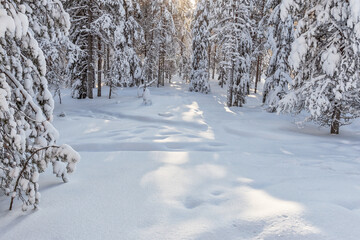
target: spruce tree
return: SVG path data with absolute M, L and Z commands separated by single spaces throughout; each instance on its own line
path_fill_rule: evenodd
M 193 24 L 192 28 L 193 44 L 193 54 L 191 78 L 190 83 L 189 90 L 197 92 L 206 93 L 206 94 L 210 92 L 209 77 L 209 58 L 208 54 L 209 50 L 209 39 L 210 35 L 209 30 L 209 20 L 210 6 L 209 1 L 202 0 L 197 3 L 196 11 L 195 9 Z
M 113 41 L 114 57 L 112 67 L 110 70 L 112 81 L 116 81 L 116 85 L 124 87 L 139 86 L 141 81 L 142 67 L 141 60 L 137 53 L 136 45 L 141 45 L 143 41 L 143 29 L 137 21 L 138 16 L 141 14 L 139 4 L 133 0 L 122 0 L 117 3 L 118 15 L 114 17 L 114 25 L 115 27 Z
M 17 1 L 4 0 L 0 5 L 0 20 L 1 24 L 0 31 L 0 147 L 1 151 L 0 170 L 0 191 L 11 197 L 10 210 L 12 209 L 14 201 L 18 197 L 23 203 L 23 211 L 30 206 L 38 207 L 40 199 L 39 186 L 38 182 L 39 174 L 45 171 L 48 166 L 52 164 L 54 174 L 68 181 L 67 174 L 73 172 L 80 157 L 69 145 L 57 146 L 56 141 L 58 137 L 58 133 L 52 124 L 53 116 L 54 102 L 48 87 L 46 76 L 46 58 L 34 36 L 34 26 L 41 26 L 50 28 L 46 32 L 51 32 L 52 27 L 55 31 L 64 31 L 64 34 L 68 29 L 68 16 L 62 12 L 61 2 L 55 1 L 43 1 L 38 7 L 42 8 L 47 17 L 47 25 L 43 21 L 36 23 L 35 11 L 31 11 L 34 1 L 21 1 L 22 5 Z M 59 22 L 62 27 L 51 24 L 64 17 L 63 22 Z M 54 4 L 59 4 L 59 8 L 53 8 Z
M 295 35 L 295 41 L 292 46 L 292 51 L 290 56 L 290 60 L 295 71 L 295 79 L 292 85 L 293 91 L 289 94 L 280 102 L 279 111 L 288 112 L 299 113 L 304 110 L 309 113 L 309 119 L 314 121 L 323 126 L 330 126 L 332 134 L 339 134 L 339 126 L 350 123 L 353 118 L 359 117 L 360 110 L 359 99 L 360 87 L 359 82 L 360 56 L 359 52 L 360 46 L 360 17 L 357 11 L 352 10 L 357 8 L 355 1 L 330 0 L 323 0 L 321 1 L 311 1 L 306 3 L 313 7 L 304 10 L 301 18 L 298 23 Z
M 227 71 L 228 87 L 227 100 L 227 104 L 229 107 L 236 106 L 241 107 L 245 102 L 246 95 L 248 94 L 248 87 L 251 80 L 250 78 L 251 62 L 252 39 L 251 30 L 253 26 L 253 22 L 250 18 L 250 1 L 246 0 L 231 0 L 223 3 L 221 24 L 217 29 L 217 34 L 219 38 L 219 42 L 223 56 L 225 57 L 223 64 Z
M 266 25 L 267 29 L 266 33 L 267 39 L 266 48 L 271 50 L 272 55 L 267 69 L 266 80 L 263 90 L 263 102 L 269 112 L 275 112 L 279 102 L 288 92 L 288 87 L 291 82 L 292 84 L 291 69 L 288 60 L 291 49 L 291 45 L 294 40 L 294 22 L 290 14 L 286 15 L 281 15 L 282 0 L 275 0 L 267 2 L 266 9 L 270 13 L 267 17 Z
M 165 68 L 169 65 L 169 61 L 173 61 L 175 58 L 175 43 L 174 38 L 176 30 L 172 13 L 168 10 L 172 7 L 171 1 L 161 0 L 155 0 L 141 5 L 146 8 L 145 13 L 146 12 L 145 16 L 148 22 L 145 26 L 146 49 L 143 70 L 143 79 L 149 83 L 156 79 L 157 81 L 157 86 L 164 86 L 166 69 Z
M 34 36 L 44 53 L 47 65 L 47 70 L 46 77 L 49 82 L 49 86 L 54 92 L 54 96 L 58 96 L 61 104 L 61 88 L 67 86 L 69 83 L 69 75 L 67 70 L 68 66 L 67 63 L 72 61 L 72 56 L 77 54 L 78 48 L 69 40 L 70 17 L 61 4 L 56 1 L 50 1 L 45 4 L 40 1 L 28 1 L 23 3 L 26 5 L 27 9 L 31 9 L 32 14 L 28 15 L 29 21 L 29 25 L 34 32 Z
M 191 0 L 173 0 L 174 11 L 173 16 L 175 27 L 176 29 L 175 36 L 177 48 L 176 56 L 176 64 L 178 68 L 177 72 L 182 79 L 189 82 L 191 71 L 191 58 L 192 50 L 191 45 L 192 41 L 191 30 L 191 26 L 193 9 L 193 5 Z

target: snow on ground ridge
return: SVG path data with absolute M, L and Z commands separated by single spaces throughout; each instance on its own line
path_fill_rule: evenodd
M 62 135 L 61 141 L 69 144 L 81 153 L 82 159 L 69 184 L 61 184 L 49 174 L 40 177 L 42 200 L 39 211 L 26 213 L 20 211 L 6 212 L 7 202 L 0 201 L 0 215 L 6 216 L 4 221 L 0 221 L 0 239 L 142 239 L 147 240 L 176 239 L 271 239 L 275 240 L 312 239 L 356 239 L 359 234 L 360 206 L 359 182 L 360 178 L 359 138 L 359 123 L 344 128 L 338 137 L 329 136 L 327 129 L 321 129 L 310 124 L 302 129 L 297 128 L 289 117 L 265 113 L 261 108 L 259 96 L 251 95 L 245 108 L 225 108 L 225 91 L 214 85 L 212 95 L 201 95 L 185 91 L 186 86 L 178 82 L 172 86 L 159 89 L 151 88 L 153 106 L 142 106 L 142 99 L 136 99 L 136 89 L 120 90 L 115 100 L 102 99 L 78 101 L 65 96 L 64 105 L 56 107 L 56 114 L 66 112 L 66 118 L 56 117 L 55 124 Z M 81 110 L 73 110 L 74 102 L 81 105 Z

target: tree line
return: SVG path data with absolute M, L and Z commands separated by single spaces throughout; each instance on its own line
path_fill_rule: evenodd
M 72 98 L 94 98 L 92 89 L 97 88 L 97 96 L 102 96 L 102 85 L 109 86 L 109 98 L 117 87 L 140 86 L 155 82 L 158 87 L 162 86 L 176 74 L 188 81 L 190 91 L 210 93 L 209 79 L 217 77 L 220 86 L 227 87 L 227 103 L 229 107 L 240 107 L 244 105 L 252 87 L 256 94 L 262 74 L 266 77 L 262 95 L 264 106 L 269 112 L 292 113 L 308 112 L 308 119 L 331 128 L 331 133 L 338 134 L 340 126 L 348 123 L 359 116 L 360 28 L 360 5 L 357 0 L 197 0 L 194 7 L 191 0 L 50 0 L 43 1 L 28 0 L 1 0 L 0 8 L 0 194 L 11 197 L 10 210 L 16 197 L 22 201 L 24 210 L 31 206 L 36 207 L 40 200 L 38 177 L 48 166 L 52 166 L 54 174 L 67 182 L 67 174 L 73 172 L 80 157 L 69 145 L 57 146 L 58 133 L 52 124 L 54 101 L 51 89 L 61 99 L 61 90 L 64 86 L 72 88 Z
M 354 118 L 359 117 L 360 103 L 360 4 L 356 1 L 332 0 L 198 0 L 192 25 L 193 55 L 190 90 L 198 92 L 210 92 L 208 83 L 211 71 L 217 70 L 220 86 L 227 84 L 227 105 L 241 107 L 246 101 L 246 97 L 250 92 L 250 86 L 254 87 L 256 94 L 261 75 L 264 74 L 266 79 L 263 91 L 263 104 L 267 111 L 272 112 L 298 114 L 302 112 L 308 112 L 308 120 L 314 121 L 322 126 L 329 126 L 332 134 L 339 134 L 339 126 L 351 123 Z

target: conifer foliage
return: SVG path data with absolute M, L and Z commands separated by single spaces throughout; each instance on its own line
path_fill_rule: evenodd
M 60 1 L 21 1 L 21 5 L 19 1 L 4 0 L 0 5 L 0 139 L 1 154 L 0 167 L 0 191 L 11 198 L 10 210 L 12 209 L 14 201 L 18 197 L 23 203 L 23 210 L 26 210 L 30 205 L 35 207 L 39 204 L 40 198 L 38 179 L 40 173 L 44 172 L 47 167 L 52 164 L 54 174 L 68 181 L 67 174 L 73 172 L 80 157 L 69 145 L 57 146 L 56 141 L 58 137 L 58 133 L 51 123 L 53 118 L 54 101 L 48 87 L 46 76 L 46 59 L 43 51 L 39 48 L 39 44 L 34 35 L 35 29 L 40 23 L 35 22 L 36 16 L 32 15 L 38 11 L 31 11 L 38 7 L 46 14 L 47 22 L 42 22 L 42 31 L 55 34 L 62 31 L 64 35 L 68 29 L 69 21 L 68 15 L 64 13 Z M 47 34 L 43 36 L 39 34 L 39 38 L 47 37 Z M 48 26 L 47 31 L 43 28 Z M 53 24 L 55 21 L 58 25 Z
M 227 106 L 231 107 L 234 106 L 241 107 L 245 102 L 246 96 L 248 93 L 247 89 L 250 84 L 251 56 L 252 43 L 251 30 L 253 26 L 252 21 L 250 18 L 250 1 L 246 0 L 231 0 L 225 2 L 222 9 L 223 10 L 222 14 L 221 27 L 218 28 L 218 33 L 219 41 L 225 60 L 225 65 L 227 70 L 228 80 Z
M 152 82 L 155 78 L 157 81 L 157 86 L 165 86 L 165 75 L 169 73 L 168 70 L 170 63 L 175 61 L 175 35 L 176 29 L 172 12 L 173 6 L 172 1 L 166 0 L 155 0 L 153 1 L 145 1 L 143 7 L 145 8 L 147 20 L 145 33 L 146 35 L 146 49 L 144 63 L 144 72 L 143 77 L 146 82 Z
M 275 112 L 279 102 L 288 92 L 288 86 L 292 83 L 290 63 L 287 61 L 291 51 L 291 45 L 294 40 L 294 22 L 291 15 L 287 15 L 281 14 L 282 0 L 274 0 L 272 1 L 268 1 L 266 5 L 266 10 L 270 13 L 266 20 L 267 30 L 266 34 L 267 36 L 267 40 L 266 47 L 271 51 L 272 55 L 267 70 L 267 76 L 265 84 L 263 88 L 263 102 L 269 112 Z
M 356 7 L 356 1 L 327 0 L 313 1 L 307 2 L 314 8 L 307 8 L 298 23 L 295 35 L 295 42 L 293 43 L 290 58 L 293 67 L 295 71 L 295 77 L 291 92 L 280 102 L 279 111 L 289 111 L 294 113 L 298 113 L 305 109 L 309 114 L 309 119 L 314 121 L 323 126 L 331 126 L 331 134 L 338 134 L 340 125 L 348 124 L 351 119 L 359 117 L 360 109 L 359 101 L 360 93 L 359 85 L 360 53 L 360 16 L 358 11 L 353 11 Z M 298 6 L 307 6 L 300 4 L 305 2 L 300 1 Z
M 196 10 L 194 14 L 194 20 L 192 28 L 193 40 L 192 47 L 193 45 L 193 56 L 191 78 L 189 90 L 192 91 L 204 93 L 210 93 L 209 76 L 209 58 L 208 54 L 209 48 L 209 39 L 210 35 L 209 30 L 209 24 L 210 6 L 209 1 L 202 0 L 197 3 Z

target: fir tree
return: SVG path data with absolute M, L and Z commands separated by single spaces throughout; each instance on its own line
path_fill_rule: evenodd
M 312 1 L 308 3 L 313 8 L 306 8 L 303 12 L 304 14 L 298 23 L 295 35 L 295 41 L 292 46 L 292 50 L 290 59 L 295 71 L 295 79 L 292 85 L 293 91 L 289 94 L 280 102 L 279 111 L 287 111 L 295 113 L 300 113 L 303 109 L 309 113 L 309 119 L 314 121 L 323 126 L 330 126 L 332 134 L 338 134 L 340 125 L 348 124 L 350 120 L 359 116 L 360 105 L 359 104 L 359 82 L 360 56 L 359 52 L 360 46 L 360 17 L 358 12 L 351 10 L 356 8 L 355 1 L 327 0 L 321 1 Z
M 275 112 L 279 101 L 284 98 L 288 91 L 288 85 L 292 82 L 291 73 L 291 69 L 288 60 L 291 49 L 291 44 L 293 43 L 294 39 L 293 35 L 294 23 L 291 15 L 287 15 L 282 16 L 281 13 L 282 0 L 277 0 L 273 1 L 269 1 L 266 8 L 270 13 L 267 19 L 267 41 L 266 48 L 270 50 L 272 54 L 267 71 L 267 76 L 263 91 L 263 102 L 269 112 Z
M 218 40 L 222 53 L 225 58 L 223 65 L 227 70 L 228 78 L 228 84 L 227 103 L 228 107 L 235 106 L 241 107 L 245 103 L 245 99 L 248 92 L 247 90 L 250 83 L 251 54 L 252 44 L 251 30 L 253 23 L 250 17 L 250 2 L 247 0 L 232 0 L 224 2 L 221 25 L 217 28 Z
M 174 37 L 176 32 L 173 16 L 169 10 L 171 6 L 171 1 L 161 0 L 155 0 L 148 3 L 143 3 L 142 7 L 146 7 L 146 15 L 148 22 L 145 28 L 146 43 L 143 76 L 146 82 L 151 82 L 155 79 L 157 79 L 157 86 L 164 86 L 165 82 L 165 75 L 166 71 L 165 67 L 169 61 L 173 61 L 175 58 L 175 44 Z
M 67 31 L 68 18 L 63 14 L 66 19 L 60 24 L 64 28 L 59 28 L 51 23 L 57 20 L 54 16 L 61 16 L 61 12 L 57 14 L 46 12 L 62 9 L 61 3 L 57 2 L 59 8 L 52 8 L 54 1 L 43 1 L 41 7 L 47 17 L 47 25 L 42 22 L 36 23 L 35 12 L 29 10 L 34 1 L 22 1 L 22 3 L 7 0 L 0 3 L 0 20 L 1 24 L 0 37 L 0 145 L 1 152 L 0 169 L 0 190 L 11 198 L 10 209 L 11 211 L 15 199 L 19 198 L 23 203 L 23 211 L 30 206 L 38 207 L 40 199 L 39 186 L 38 182 L 39 174 L 45 171 L 50 163 L 53 167 L 53 171 L 58 177 L 62 177 L 66 183 L 67 179 L 67 174 L 73 172 L 80 157 L 69 145 L 55 146 L 59 134 L 51 123 L 53 118 L 54 101 L 48 87 L 46 76 L 46 61 L 45 56 L 34 36 L 32 27 L 42 24 L 43 27 L 49 27 L 48 33 L 53 26 L 55 31 Z M 29 28 L 29 18 L 32 22 Z
M 204 93 L 210 93 L 209 76 L 209 58 L 208 54 L 209 48 L 209 39 L 210 35 L 209 30 L 209 19 L 210 7 L 209 2 L 205 0 L 202 0 L 197 3 L 197 6 L 194 15 L 194 20 L 192 28 L 193 42 L 193 56 L 191 78 L 189 90 L 192 91 Z
M 191 30 L 191 26 L 193 10 L 193 5 L 191 0 L 174 0 L 173 2 L 174 8 L 175 6 L 173 17 L 176 30 L 175 37 L 177 41 L 177 56 L 176 61 L 178 69 L 177 71 L 180 77 L 184 80 L 189 81 L 191 72 L 191 60 L 192 50 L 191 45 L 192 41 Z

